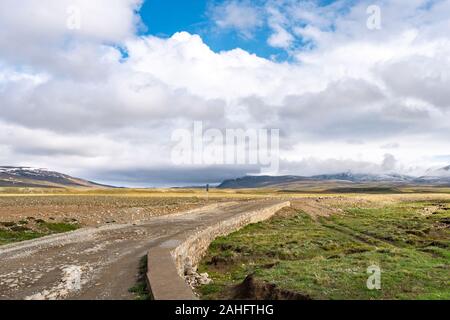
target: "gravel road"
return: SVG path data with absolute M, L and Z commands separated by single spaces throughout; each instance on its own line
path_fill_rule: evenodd
M 134 299 L 134 295 L 127 291 L 136 284 L 140 260 L 150 248 L 159 244 L 182 232 L 203 228 L 246 211 L 254 210 L 275 204 L 274 199 L 244 203 L 223 203 L 209 206 L 185 213 L 158 217 L 142 223 L 136 224 L 111 225 L 98 228 L 88 228 L 73 232 L 0 247 L 0 300 L 22 299 L 35 300 L 53 299 L 57 300 L 70 299 L 108 300 L 113 299 Z

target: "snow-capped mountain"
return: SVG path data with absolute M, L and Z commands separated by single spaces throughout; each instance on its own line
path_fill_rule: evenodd
M 57 188 L 66 187 L 100 187 L 101 185 L 88 181 L 60 173 L 44 169 L 24 167 L 0 166 L 0 187 L 53 187 Z
M 444 167 L 436 169 L 429 169 L 426 174 L 425 176 L 432 177 L 450 177 L 450 166 L 445 166 L 447 167 Z
M 435 168 L 434 168 L 427 170 L 426 174 L 416 179 L 417 182 L 432 184 L 441 185 L 450 185 L 450 166 L 445 166 L 447 167 Z
M 315 180 L 335 180 L 339 181 L 360 182 L 400 182 L 398 183 L 407 182 L 412 182 L 415 178 L 411 176 L 404 175 L 398 174 L 356 174 L 349 172 L 345 173 L 334 174 L 326 175 L 322 175 L 312 176 L 311 178 Z
M 294 188 L 299 185 L 304 185 L 314 186 L 315 183 L 324 183 L 328 184 L 335 183 L 346 185 L 358 185 L 371 184 L 397 186 L 414 185 L 425 185 L 450 186 L 450 166 L 440 169 L 443 172 L 447 172 L 447 175 L 443 174 L 437 175 L 436 174 L 417 177 L 393 173 L 387 174 L 365 174 L 346 172 L 344 173 L 319 175 L 307 177 L 299 176 L 248 176 L 236 179 L 227 180 L 220 184 L 218 188 L 244 189 L 242 188 L 262 188 L 266 187 L 283 188 Z

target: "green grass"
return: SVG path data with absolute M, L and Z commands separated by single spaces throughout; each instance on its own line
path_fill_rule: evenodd
M 17 223 L 11 222 L 6 222 L 0 223 L 0 245 L 3 245 L 11 243 L 18 242 L 35 239 L 41 237 L 54 234 L 67 232 L 76 230 L 81 227 L 79 224 L 71 223 L 56 223 L 46 222 L 43 220 L 37 220 L 37 223 L 31 227 L 26 225 L 30 222 L 24 220 Z
M 422 202 L 398 203 L 384 208 L 354 208 L 346 210 L 344 214 L 314 220 L 302 212 L 292 212 L 288 217 L 277 217 L 265 222 L 249 226 L 227 237 L 219 238 L 211 244 L 208 254 L 200 265 L 200 272 L 208 272 L 215 283 L 199 288 L 204 299 L 231 298 L 229 288 L 242 282 L 248 274 L 254 274 L 258 280 L 275 284 L 280 288 L 297 292 L 315 299 L 450 299 L 450 231 L 448 225 L 450 216 L 447 203 L 443 203 L 444 207 L 434 215 L 425 216 L 420 213 L 423 208 L 434 203 Z M 380 266 L 382 273 L 382 290 L 367 290 L 366 282 L 368 278 L 367 268 L 374 264 Z
M 20 232 L 7 230 L 0 230 L 0 245 L 2 245 L 10 243 L 23 241 L 30 240 L 44 236 L 41 233 L 24 231 Z
M 78 229 L 81 227 L 77 224 L 61 223 L 55 223 L 43 222 L 45 223 L 41 223 L 41 226 L 45 228 L 51 233 L 61 233 L 73 231 Z
M 137 300 L 151 300 L 153 299 L 151 293 L 150 293 L 148 288 L 146 279 L 147 267 L 147 255 L 143 257 L 142 257 L 139 263 L 139 267 L 137 283 L 131 288 L 128 291 L 134 295 L 136 301 Z

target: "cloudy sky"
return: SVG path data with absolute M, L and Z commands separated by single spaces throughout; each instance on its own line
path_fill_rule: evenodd
M 258 168 L 244 165 L 212 166 L 176 166 L 170 158 L 174 143 L 171 139 L 174 130 L 191 128 L 194 121 L 202 121 L 207 128 L 280 129 L 280 174 L 308 175 L 346 171 L 373 173 L 396 172 L 421 176 L 428 168 L 450 165 L 450 0 L 332 1 L 284 0 L 228 0 L 223 1 L 147 0 L 22 0 L 19 7 L 14 0 L 0 0 L 0 165 L 18 165 L 47 168 L 98 181 L 130 186 L 180 185 L 218 182 L 222 179 L 258 172 Z

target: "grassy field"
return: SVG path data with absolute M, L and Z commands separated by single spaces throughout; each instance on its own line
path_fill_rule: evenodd
M 61 189 L 0 188 L 0 245 L 32 239 L 51 234 L 75 230 L 79 227 L 142 221 L 155 216 L 188 210 L 219 201 L 242 201 L 255 199 L 274 198 L 292 201 L 292 208 L 284 210 L 272 220 L 249 226 L 238 232 L 214 242 L 199 268 L 201 272 L 208 272 L 214 280 L 213 284 L 198 288 L 204 299 L 255 297 L 264 298 L 354 299 L 449 299 L 450 260 L 449 243 L 450 197 L 447 189 L 431 189 L 421 193 L 406 189 L 396 194 L 364 193 L 329 194 L 299 191 L 262 190 L 211 190 L 208 196 L 201 189 L 107 189 L 103 190 Z M 367 268 L 373 264 L 382 269 L 382 290 L 367 290 Z M 243 282 L 250 274 L 252 283 L 243 290 Z M 133 290 L 137 296 L 145 296 L 138 284 Z
M 450 299 L 450 210 L 450 200 L 412 200 L 376 201 L 376 205 L 364 202 L 341 205 L 339 213 L 326 217 L 312 217 L 296 207 L 285 210 L 269 221 L 249 226 L 227 237 L 217 239 L 211 246 L 207 255 L 199 267 L 200 272 L 208 272 L 214 283 L 198 288 L 204 299 L 265 298 L 291 297 L 309 299 Z M 373 265 L 379 266 L 381 270 L 381 290 L 369 290 L 366 284 L 368 277 L 367 268 Z M 251 285 L 244 281 L 248 275 L 252 275 Z

